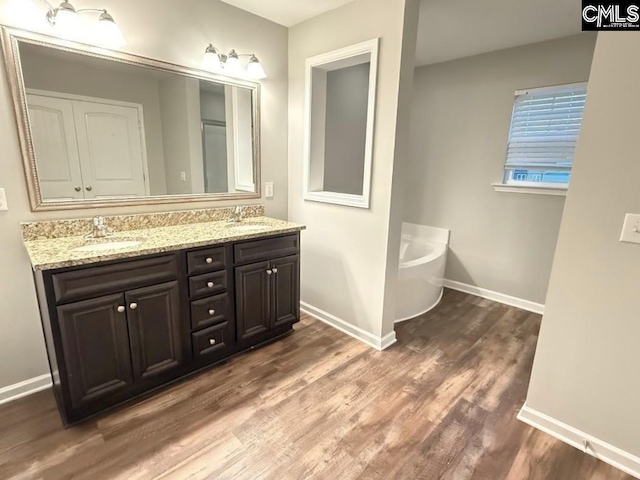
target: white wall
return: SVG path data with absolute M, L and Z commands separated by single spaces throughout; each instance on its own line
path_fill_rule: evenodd
M 187 194 L 204 192 L 204 173 L 201 143 L 195 145 L 192 139 L 192 130 L 199 136 L 201 129 L 199 80 L 182 76 L 174 76 L 161 80 L 159 85 L 160 113 L 164 150 L 167 194 Z M 184 181 L 180 175 L 184 173 Z
M 265 201 L 267 215 L 287 219 L 287 32 L 285 28 L 216 0 L 183 0 L 179 5 L 169 0 L 139 0 L 134 2 L 123 0 L 110 0 L 108 7 L 129 41 L 124 51 L 194 67 L 199 66 L 204 49 L 211 40 L 223 49 L 235 48 L 239 51 L 256 52 L 270 77 L 262 82 L 262 179 L 275 182 L 275 197 Z M 91 215 L 174 210 L 193 208 L 194 204 L 163 205 L 151 208 L 136 207 L 70 211 L 34 214 L 30 211 L 10 95 L 5 74 L 0 74 L 0 187 L 5 188 L 10 210 L 0 214 L 0 388 L 49 372 L 29 262 L 23 247 L 19 227 L 19 222 L 43 219 L 83 217 Z M 45 9 L 39 9 L 41 17 L 18 16 L 11 6 L 17 2 L 2 0 L 0 4 L 0 23 L 20 26 L 29 21 L 44 32 L 51 32 L 44 18 Z M 81 7 L 104 7 L 104 1 L 84 0 Z M 212 202 L 197 204 L 202 207 L 227 205 L 238 202 Z
M 639 289 L 640 245 L 618 242 L 625 213 L 640 213 L 640 164 L 638 149 L 640 98 L 635 92 L 640 81 L 640 37 L 630 32 L 601 32 L 598 37 L 593 61 L 582 128 L 576 151 L 571 187 L 566 202 L 527 399 L 528 406 L 636 456 L 640 458 L 640 424 L 638 367 L 640 363 L 640 324 L 637 303 Z
M 596 35 L 584 34 L 565 38 L 432 65 L 416 69 L 410 143 L 410 174 L 406 178 L 405 219 L 410 222 L 451 229 L 451 242 L 446 275 L 450 279 L 539 303 L 544 303 L 556 242 L 564 205 L 564 198 L 547 196 L 495 192 L 490 183 L 501 181 L 515 90 L 526 88 L 584 81 L 588 80 Z
M 363 332 L 379 339 L 392 331 L 392 321 L 385 324 L 383 320 L 387 267 L 387 249 L 389 244 L 392 179 L 394 169 L 402 61 L 413 55 L 413 48 L 403 49 L 406 19 L 411 21 L 405 37 L 413 37 L 407 44 L 415 46 L 417 2 L 400 0 L 357 0 L 344 6 L 292 27 L 289 35 L 289 118 L 290 218 L 294 221 L 305 223 L 308 227 L 302 241 L 302 256 L 301 293 L 303 302 L 342 320 L 350 331 Z M 367 210 L 313 202 L 303 201 L 302 173 L 305 58 L 371 39 L 381 37 L 380 47 L 373 157 L 371 208 Z

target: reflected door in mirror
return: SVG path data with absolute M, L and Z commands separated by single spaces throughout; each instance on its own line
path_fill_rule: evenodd
M 150 193 L 146 180 L 149 176 L 146 172 L 146 154 L 142 139 L 142 106 L 133 107 L 102 103 L 73 101 L 73 106 L 80 159 L 85 187 L 85 198 L 120 198 L 143 197 Z
M 72 106 L 70 102 L 61 99 L 31 95 L 27 95 L 32 139 L 35 155 L 38 160 L 38 174 L 41 192 L 44 200 L 58 200 L 62 201 L 78 199 L 84 199 L 84 192 L 75 129 L 75 125 Z
M 44 201 L 53 200 L 142 197 L 148 195 L 145 148 L 142 139 L 141 108 L 111 104 L 107 100 L 97 99 L 83 101 L 57 96 L 53 91 L 48 94 L 31 94 L 27 95 L 34 148 L 37 161 L 40 184 Z

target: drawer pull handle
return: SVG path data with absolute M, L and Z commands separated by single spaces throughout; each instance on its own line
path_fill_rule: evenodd
M 277 274 L 278 273 L 278 269 L 277 268 L 273 268 L 272 270 L 274 274 Z
M 214 286 L 214 282 L 207 282 L 207 287 L 209 288 L 213 288 Z
M 212 316 L 215 314 L 215 310 L 213 309 L 209 309 L 208 312 L 209 315 Z
M 207 257 L 205 261 L 206 261 L 207 264 L 211 264 L 213 263 L 213 259 L 211 257 Z
M 118 306 L 117 308 L 117 312 L 120 313 L 124 313 L 125 311 L 125 307 L 123 306 Z
M 266 273 L 269 275 L 270 275 L 274 272 L 270 269 L 269 269 L 265 271 L 267 272 Z
M 75 186 L 74 189 L 76 192 L 80 192 L 81 191 L 81 187 L 79 186 Z
M 214 345 L 216 344 L 216 340 L 212 338 L 210 339 L 209 340 L 210 345 Z
M 138 304 L 136 303 L 131 303 L 129 306 L 131 310 L 136 310 L 138 308 Z

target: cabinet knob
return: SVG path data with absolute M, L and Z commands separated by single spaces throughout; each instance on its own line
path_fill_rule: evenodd
M 278 269 L 277 268 L 273 268 L 272 270 L 274 274 L 277 274 L 278 273 Z
M 134 310 L 138 308 L 138 304 L 136 303 L 131 303 L 129 306 L 131 310 Z
M 81 187 L 80 186 L 76 186 L 75 188 L 74 186 L 74 189 L 76 192 L 80 192 L 81 191 Z
M 124 313 L 125 311 L 125 307 L 123 306 L 118 306 L 117 308 L 117 312 L 120 313 Z
M 88 191 L 92 191 L 92 186 L 87 186 L 86 189 Z
M 266 273 L 269 275 L 270 275 L 274 272 L 270 269 L 269 269 L 265 271 L 267 272 Z
M 209 264 L 213 263 L 213 259 L 209 257 L 207 257 L 205 261 L 206 261 L 207 264 Z
M 212 338 L 210 339 L 209 340 L 210 345 L 214 345 L 216 344 L 216 340 Z
M 215 314 L 215 310 L 213 309 L 209 309 L 208 312 L 209 315 L 212 316 Z
M 214 286 L 214 282 L 207 282 L 207 287 L 209 288 L 213 288 Z

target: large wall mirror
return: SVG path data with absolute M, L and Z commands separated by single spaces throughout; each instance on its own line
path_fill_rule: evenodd
M 45 210 L 222 199 L 256 198 L 260 196 L 259 131 L 259 84 L 220 77 L 162 62 L 93 48 L 29 33 L 4 28 L 3 43 L 16 112 L 32 210 Z
M 378 38 L 355 45 L 307 59 L 306 64 L 305 144 L 304 159 L 304 198 L 308 200 L 364 208 L 369 208 L 377 73 Z

